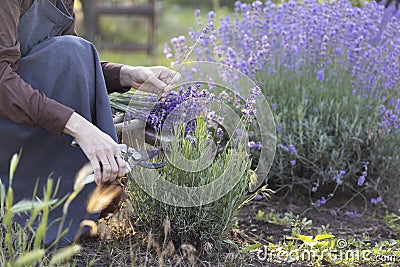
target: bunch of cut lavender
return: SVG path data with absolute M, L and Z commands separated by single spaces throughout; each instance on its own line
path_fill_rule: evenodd
M 173 130 L 173 125 L 179 122 L 183 122 L 188 125 L 187 132 L 191 130 L 193 125 L 189 123 L 207 109 L 206 105 L 209 100 L 212 100 L 213 96 L 207 89 L 200 90 L 200 84 L 194 83 L 192 84 L 186 84 L 181 86 L 179 92 L 172 91 L 167 96 L 165 102 L 158 101 L 155 95 L 143 93 L 135 93 L 132 97 L 128 113 L 129 119 L 138 119 L 146 122 L 146 126 L 157 131 L 162 129 L 169 130 Z

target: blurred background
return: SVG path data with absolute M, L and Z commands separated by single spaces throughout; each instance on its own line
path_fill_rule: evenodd
M 102 60 L 126 64 L 147 66 L 152 65 L 170 65 L 163 52 L 164 43 L 169 43 L 171 38 L 186 34 L 190 28 L 199 29 L 194 13 L 196 9 L 201 10 L 201 17 L 206 21 L 208 11 L 214 10 L 218 16 L 223 16 L 233 9 L 235 0 L 206 0 L 200 1 L 192 0 L 82 0 L 77 0 L 75 8 L 77 19 L 77 30 L 79 35 L 86 38 L 95 43 Z

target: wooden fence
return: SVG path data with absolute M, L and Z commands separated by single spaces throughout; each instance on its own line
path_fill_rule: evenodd
M 81 0 L 85 18 L 85 27 L 86 37 L 100 48 L 119 50 L 144 51 L 151 55 L 153 54 L 155 43 L 156 13 L 155 4 L 155 0 L 122 0 L 115 1 L 109 0 Z M 148 30 L 146 43 L 125 43 L 117 44 L 110 42 L 99 41 L 97 37 L 100 35 L 99 21 L 102 16 L 107 16 L 109 15 L 125 16 L 128 18 L 132 18 L 141 17 L 147 19 L 148 23 Z

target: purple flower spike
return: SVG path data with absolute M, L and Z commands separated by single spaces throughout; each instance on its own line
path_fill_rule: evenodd
M 261 195 L 256 195 L 254 198 L 255 201 L 258 201 L 262 199 L 264 197 Z
M 249 141 L 248 145 L 251 149 L 252 148 L 256 149 L 261 150 L 262 146 L 261 142 L 257 142 L 257 143 L 253 141 Z
M 358 180 L 358 186 L 363 186 L 363 185 L 365 181 L 365 176 L 360 176 Z
M 154 96 L 150 96 L 138 97 L 138 99 L 132 99 L 132 102 L 136 100 L 142 102 L 152 103 L 156 102 L 154 105 L 146 106 L 141 109 L 135 110 L 131 117 L 145 121 L 146 121 L 147 126 L 157 131 L 162 128 L 172 130 L 175 122 L 183 122 L 187 124 L 187 133 L 191 130 L 194 131 L 194 127 L 192 122 L 187 119 L 197 117 L 202 113 L 207 111 L 207 106 L 204 101 L 205 99 L 207 104 L 212 98 L 214 96 L 205 90 L 200 90 L 200 85 L 192 85 L 182 86 L 179 93 L 174 91 L 170 92 L 167 96 L 165 102 L 157 102 L 157 100 Z M 187 112 L 182 113 L 181 110 L 186 110 Z
M 325 71 L 321 70 L 317 72 L 317 81 L 319 82 L 323 82 L 324 80 L 324 72 Z
M 290 154 L 294 154 L 293 155 L 297 153 L 295 152 L 297 152 L 295 147 L 294 147 L 291 143 L 288 148 L 290 152 Z
M 224 131 L 220 128 L 218 128 L 216 132 L 217 135 L 219 139 L 223 139 L 222 138 L 224 134 Z
M 215 12 L 214 11 L 210 11 L 208 14 L 208 18 L 210 19 L 214 19 L 215 15 Z
M 319 207 L 326 204 L 326 199 L 323 195 L 320 200 L 319 198 L 316 202 L 312 203 L 314 206 Z
M 289 148 L 282 144 L 278 144 L 278 148 L 280 148 L 284 150 L 285 151 L 289 151 Z
M 364 169 L 361 175 L 358 180 L 358 186 L 363 186 L 363 185 L 368 174 L 368 166 L 369 162 L 367 160 L 363 165 Z
M 383 197 L 379 196 L 376 198 L 371 198 L 371 204 L 375 205 L 381 202 L 382 202 L 382 198 Z

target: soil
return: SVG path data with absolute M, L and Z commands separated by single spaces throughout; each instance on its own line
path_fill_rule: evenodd
M 88 266 L 91 259 L 97 259 L 92 266 L 159 266 L 159 256 L 164 252 L 165 260 L 162 266 L 288 266 L 276 263 L 259 260 L 254 253 L 241 253 L 237 251 L 253 244 L 277 244 L 285 240 L 285 238 L 292 235 L 292 225 L 286 221 L 282 224 L 271 222 L 256 220 L 256 215 L 260 210 L 266 214 L 271 213 L 277 214 L 278 217 L 283 218 L 285 213 L 291 212 L 295 218 L 298 214 L 300 219 L 306 218 L 313 223 L 301 229 L 301 234 L 315 236 L 320 228 L 325 226 L 326 231 L 338 238 L 346 240 L 364 237 L 373 245 L 378 241 L 387 240 L 391 238 L 400 238 L 389 227 L 383 219 L 386 213 L 375 206 L 368 205 L 367 210 L 364 210 L 365 202 L 355 199 L 347 204 L 344 208 L 333 213 L 334 207 L 326 206 L 318 208 L 311 206 L 309 199 L 275 195 L 268 200 L 262 199 L 257 201 L 253 200 L 240 210 L 238 218 L 238 228 L 233 230 L 228 234 L 227 239 L 232 240 L 228 243 L 224 243 L 218 251 L 214 250 L 209 254 L 205 253 L 200 258 L 196 252 L 192 255 L 196 260 L 194 264 L 190 258 L 190 253 L 181 249 L 174 249 L 170 255 L 168 251 L 159 249 L 158 245 L 149 247 L 149 234 L 137 232 L 132 238 L 113 242 L 102 242 L 95 238 L 83 241 L 83 249 L 74 259 L 78 266 Z M 363 215 L 356 217 L 352 217 L 345 214 L 350 210 Z M 293 264 L 289 266 L 308 266 L 309 265 Z
M 356 211 L 359 215 L 355 217 L 347 215 L 345 211 L 338 211 L 334 212 L 334 207 L 327 206 L 322 208 L 313 207 L 310 203 L 305 200 L 300 201 L 299 199 L 274 197 L 267 201 L 252 201 L 250 205 L 245 206 L 239 213 L 239 221 L 240 229 L 252 236 L 257 236 L 259 240 L 276 243 L 284 240 L 285 235 L 290 235 L 291 231 L 290 227 L 285 227 L 281 225 L 255 220 L 255 214 L 260 210 L 266 213 L 276 213 L 281 214 L 281 218 L 287 212 L 291 212 L 296 215 L 300 215 L 300 218 L 305 218 L 312 221 L 312 225 L 304 228 L 304 234 L 317 234 L 317 229 L 327 225 L 327 231 L 339 238 L 347 239 L 360 237 L 363 235 L 367 235 L 372 243 L 385 239 L 396 238 L 396 237 L 387 224 L 383 222 L 385 212 L 371 207 L 363 213 L 365 203 L 353 203 L 349 204 L 348 210 Z

